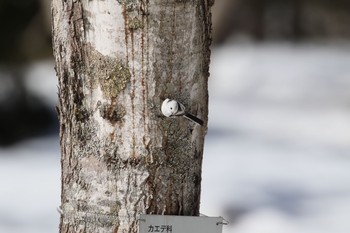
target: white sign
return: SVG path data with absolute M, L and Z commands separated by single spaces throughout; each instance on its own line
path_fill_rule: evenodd
M 159 215 L 140 215 L 139 226 L 139 233 L 222 233 L 223 217 L 207 217 L 185 216 Z

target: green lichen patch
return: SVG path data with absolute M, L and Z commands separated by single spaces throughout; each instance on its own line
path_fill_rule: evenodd
M 131 73 L 127 65 L 121 60 L 117 58 L 106 56 L 102 54 L 90 47 L 89 53 L 87 57 L 88 61 L 85 68 L 85 76 L 88 81 L 84 84 L 87 88 L 91 89 L 95 89 L 99 86 L 103 93 L 104 98 L 111 99 L 116 97 L 126 88 L 128 83 L 130 83 Z
M 130 81 L 131 75 L 130 70 L 120 62 L 117 62 L 113 70 L 105 76 L 104 77 L 100 77 L 99 81 L 100 83 L 101 89 L 105 97 L 113 98 L 117 97 L 120 92 L 125 89 L 127 85 Z
M 134 31 L 138 29 L 142 29 L 144 28 L 144 24 L 143 23 L 138 17 L 133 17 L 135 18 L 129 18 L 128 25 L 129 29 Z

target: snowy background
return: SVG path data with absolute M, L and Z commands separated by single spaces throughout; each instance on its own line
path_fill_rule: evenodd
M 259 44 L 243 43 L 230 43 L 220 47 L 213 48 L 211 66 L 209 131 L 206 139 L 203 170 L 201 213 L 210 216 L 222 216 L 231 223 L 223 228 L 226 233 L 350 233 L 350 43 L 322 44 L 263 43 Z M 59 140 L 57 135 L 53 135 L 20 142 L 10 147 L 0 148 L 0 233 L 45 233 L 58 232 L 59 215 L 56 209 L 60 203 L 60 175 Z M 27 78 L 30 89 L 46 99 L 47 104 L 54 106 L 56 93 L 56 80 L 52 61 L 33 63 Z
M 277 44 L 243 45 L 225 46 L 214 50 L 212 58 L 210 88 L 210 111 L 209 132 L 206 142 L 203 178 L 202 212 L 209 215 L 221 215 L 227 218 L 231 223 L 224 232 L 247 233 L 341 233 L 350 232 L 350 44 L 329 45 L 297 44 L 281 43 Z

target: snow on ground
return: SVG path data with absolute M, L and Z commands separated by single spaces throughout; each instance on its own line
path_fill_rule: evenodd
M 0 233 L 50 233 L 58 232 L 59 213 L 56 211 L 60 204 L 60 171 L 59 142 L 58 137 L 49 137 L 30 140 L 20 143 L 12 148 L 0 148 L 0 182 L 1 186 L 0 197 Z
M 224 233 L 350 233 L 350 91 L 350 44 L 323 45 L 278 43 L 280 44 L 235 44 L 213 49 L 212 57 L 210 87 L 210 114 L 209 131 L 206 139 L 203 171 L 201 213 L 210 216 L 221 215 L 230 222 L 229 226 L 224 226 Z M 0 233 L 45 233 L 58 232 L 59 215 L 56 209 L 59 205 L 60 187 L 60 170 L 58 137 L 35 139 L 21 143 L 11 148 L 0 148 Z M 28 75 L 39 83 L 55 88 L 56 83 L 46 84 L 41 81 L 55 74 L 40 64 Z M 40 85 L 31 85 L 33 91 Z M 41 92 L 44 97 L 47 92 Z
M 350 91 L 350 44 L 326 45 L 298 44 L 272 44 L 246 45 L 242 44 L 215 49 L 212 56 L 210 88 L 210 116 L 209 133 L 206 140 L 204 161 L 202 203 L 201 212 L 210 215 L 222 215 L 232 223 L 224 228 L 224 232 L 247 233 L 324 233 L 341 233 L 350 232 Z

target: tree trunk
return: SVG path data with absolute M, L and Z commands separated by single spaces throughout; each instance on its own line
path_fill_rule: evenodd
M 199 215 L 201 169 L 204 139 L 207 128 L 208 102 L 207 85 L 209 71 L 211 18 L 210 9 L 213 0 L 103 0 L 52 0 L 53 29 L 53 45 L 56 62 L 56 70 L 59 80 L 59 104 L 62 181 L 60 232 L 137 232 L 137 216 L 142 213 L 151 214 Z M 182 117 L 166 118 L 161 115 L 160 106 L 165 98 L 177 99 L 185 105 L 189 111 L 205 121 L 204 126 L 197 125 Z

